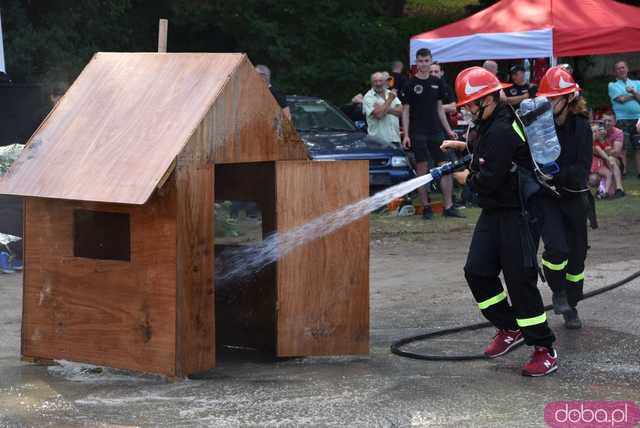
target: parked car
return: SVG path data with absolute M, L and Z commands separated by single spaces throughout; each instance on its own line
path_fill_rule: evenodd
M 316 97 L 298 96 L 288 96 L 287 101 L 289 105 L 294 125 L 305 144 L 312 159 L 317 160 L 369 160 L 370 186 L 376 188 L 387 187 L 415 177 L 415 173 L 398 143 L 387 142 L 375 137 L 370 136 L 356 128 L 349 118 L 336 107 L 322 99 Z

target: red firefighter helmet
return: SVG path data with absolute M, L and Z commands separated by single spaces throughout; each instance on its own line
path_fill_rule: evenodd
M 540 82 L 539 88 L 537 92 L 537 96 L 552 97 L 568 94 L 579 91 L 579 87 L 571 75 L 562 66 L 554 66 L 547 70 Z
M 465 69 L 458 74 L 455 83 L 456 94 L 458 99 L 457 106 L 459 107 L 467 104 L 472 101 L 480 99 L 487 95 L 505 88 L 512 86 L 511 84 L 504 84 L 499 81 L 497 77 L 487 70 L 478 66 Z

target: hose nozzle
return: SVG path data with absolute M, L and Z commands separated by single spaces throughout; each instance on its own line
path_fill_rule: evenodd
M 434 180 L 438 180 L 443 176 L 447 175 L 459 170 L 464 169 L 468 166 L 472 158 L 472 154 L 468 154 L 461 159 L 451 162 L 446 163 L 438 167 L 432 168 L 429 172 Z

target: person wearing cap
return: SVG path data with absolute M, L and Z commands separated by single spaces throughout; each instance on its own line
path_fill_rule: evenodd
M 474 231 L 464 269 L 467 282 L 482 314 L 497 328 L 497 334 L 485 350 L 486 357 L 494 358 L 504 355 L 523 342 L 534 348 L 531 358 L 523 367 L 522 374 L 528 376 L 544 376 L 557 370 L 557 354 L 553 347 L 555 337 L 547 323 L 542 299 L 537 286 L 538 274 L 535 259 L 535 242 L 530 230 L 520 189 L 521 175 L 531 176 L 533 167 L 529 149 L 524 132 L 517 122 L 513 110 L 505 103 L 500 101 L 500 90 L 509 86 L 500 83 L 494 75 L 481 67 L 472 67 L 462 71 L 457 77 L 455 87 L 459 106 L 465 106 L 473 116 L 480 136 L 466 148 L 463 142 L 450 140 L 443 142 L 442 149 L 469 149 L 473 156 L 467 183 L 479 196 L 478 203 L 482 210 Z M 502 272 L 506 286 L 506 292 L 498 275 Z
M 562 150 L 558 159 L 559 171 L 550 182 L 560 194 L 560 198 L 548 193 L 539 198 L 540 205 L 537 211 L 541 236 L 544 246 L 542 261 L 544 272 L 549 286 L 554 294 L 554 308 L 557 313 L 562 313 L 566 328 L 573 329 L 581 328 L 582 324 L 576 308 L 583 295 L 585 260 L 587 252 L 587 211 L 589 192 L 588 179 L 591 168 L 593 152 L 593 137 L 585 100 L 579 94 L 580 89 L 571 75 L 561 65 L 549 69 L 540 81 L 538 96 L 548 97 L 552 105 L 557 135 Z
M 532 93 L 532 88 L 526 80 L 525 77 L 525 68 L 521 65 L 515 65 L 511 67 L 510 72 L 511 81 L 513 85 L 505 91 L 507 98 L 507 103 L 511 105 L 515 108 L 518 108 L 520 104 L 523 100 L 531 97 Z

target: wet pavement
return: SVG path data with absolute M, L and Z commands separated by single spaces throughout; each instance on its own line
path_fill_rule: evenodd
M 437 328 L 482 321 L 461 274 L 469 234 L 467 230 L 455 238 L 432 245 L 428 242 L 373 241 L 371 263 L 371 342 L 369 356 L 299 358 L 272 362 L 248 354 L 236 359 L 222 359 L 206 380 L 170 380 L 157 376 L 98 368 L 65 362 L 53 367 L 22 362 L 19 356 L 21 304 L 21 275 L 0 275 L 0 427 L 89 427 L 296 426 L 353 426 L 398 427 L 411 426 L 544 427 L 544 406 L 554 400 L 584 399 L 631 400 L 640 403 L 640 280 L 582 303 L 583 330 L 565 331 L 558 316 L 550 315 L 550 322 L 558 337 L 557 347 L 560 357 L 560 368 L 556 374 L 540 379 L 524 378 L 518 373 L 529 352 L 523 346 L 505 357 L 491 361 L 455 362 L 428 362 L 404 359 L 390 354 L 388 346 L 393 340 Z M 600 232 L 603 245 L 595 245 L 588 262 L 586 291 L 620 279 L 640 269 L 637 243 L 640 229 L 637 225 L 623 235 Z M 479 353 L 493 333 L 487 329 L 410 346 L 411 351 Z M 550 298 L 543 284 L 546 300 Z

